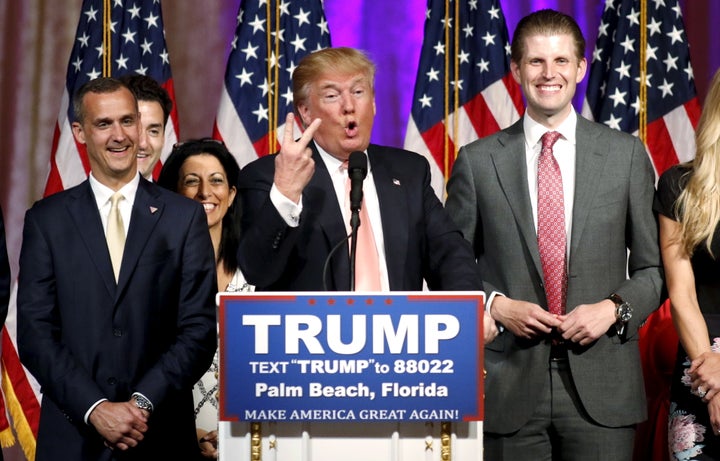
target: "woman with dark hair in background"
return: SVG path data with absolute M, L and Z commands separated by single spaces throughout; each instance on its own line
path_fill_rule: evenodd
M 239 201 L 236 185 L 240 169 L 235 159 L 222 142 L 208 138 L 204 138 L 176 144 L 161 171 L 158 181 L 159 185 L 202 203 L 206 213 L 217 266 L 218 290 L 230 292 L 239 291 L 252 291 L 253 287 L 246 282 L 238 266 L 237 259 L 238 242 L 240 234 L 240 216 Z M 217 458 L 218 388 L 218 358 L 216 354 L 212 367 L 194 387 L 193 392 L 195 407 L 197 434 L 203 456 L 210 458 Z

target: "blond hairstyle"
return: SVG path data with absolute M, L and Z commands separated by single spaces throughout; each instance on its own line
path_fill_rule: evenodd
M 293 97 L 293 103 L 296 109 L 307 100 L 311 86 L 324 72 L 333 72 L 351 74 L 366 74 L 371 88 L 374 92 L 374 82 L 376 67 L 366 54 L 359 50 L 347 47 L 336 47 L 323 49 L 309 54 L 302 58 L 292 75 Z
M 686 185 L 675 205 L 675 214 L 678 218 L 681 225 L 680 242 L 687 255 L 692 255 L 696 247 L 704 243 L 708 251 L 712 255 L 711 246 L 715 230 L 720 220 L 720 70 L 714 76 L 709 89 L 695 135 L 696 143 L 696 152 L 694 160 L 686 164 L 691 167 L 691 172 Z

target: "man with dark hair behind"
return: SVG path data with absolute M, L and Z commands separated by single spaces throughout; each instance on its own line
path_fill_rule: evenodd
M 119 78 L 135 95 L 138 102 L 138 107 L 140 115 L 140 129 L 147 135 L 142 137 L 138 146 L 138 153 L 137 158 L 138 170 L 146 179 L 151 180 L 156 166 L 160 158 L 165 142 L 165 129 L 173 107 L 173 102 L 166 90 L 156 81 L 151 77 L 133 74 L 134 75 L 125 75 Z

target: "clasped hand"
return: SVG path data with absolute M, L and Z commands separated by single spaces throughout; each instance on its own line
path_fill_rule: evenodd
M 548 335 L 555 329 L 564 339 L 584 346 L 593 342 L 606 332 L 615 321 L 614 312 L 614 303 L 606 299 L 598 303 L 579 305 L 569 313 L 564 315 L 552 314 L 535 303 L 499 296 L 495 296 L 492 309 L 493 317 L 514 334 L 519 337 L 530 339 Z
M 106 401 L 99 404 L 91 413 L 89 417 L 89 422 L 105 440 L 105 445 L 112 449 L 126 450 L 137 445 L 143 439 L 148 427 L 147 423 L 149 415 L 148 411 L 138 408 L 132 401 L 122 402 L 112 402 Z

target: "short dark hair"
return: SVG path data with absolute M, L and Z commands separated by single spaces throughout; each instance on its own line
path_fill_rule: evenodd
M 122 88 L 128 89 L 135 100 L 136 112 L 137 110 L 137 98 L 127 85 L 119 80 L 111 77 L 100 77 L 89 81 L 82 85 L 75 93 L 72 100 L 74 116 L 76 121 L 82 124 L 84 120 L 85 115 L 83 103 L 84 96 L 89 93 L 95 93 L 99 94 L 112 93 Z
M 129 74 L 118 77 L 135 95 L 138 101 L 150 101 L 158 102 L 162 108 L 164 115 L 164 121 L 166 125 L 172 109 L 173 102 L 168 93 L 155 79 L 144 75 L 134 74 Z
M 178 192 L 180 170 L 185 161 L 191 156 L 205 154 L 211 155 L 217 158 L 225 171 L 229 187 L 235 187 L 236 191 L 235 197 L 222 220 L 223 227 L 218 256 L 218 262 L 222 261 L 224 270 L 231 273 L 236 271 L 238 267 L 237 253 L 239 244 L 241 215 L 238 182 L 240 168 L 235 158 L 221 141 L 209 138 L 189 140 L 175 145 L 171 153 L 163 165 L 157 183 L 161 186 L 174 192 Z
M 520 63 L 523 58 L 525 51 L 525 42 L 528 37 L 535 35 L 545 35 L 568 34 L 572 36 L 575 44 L 575 52 L 576 56 L 580 61 L 585 55 L 585 40 L 577 23 L 571 16 L 551 9 L 543 9 L 534 12 L 522 18 L 516 27 L 511 44 L 511 60 L 516 63 Z

